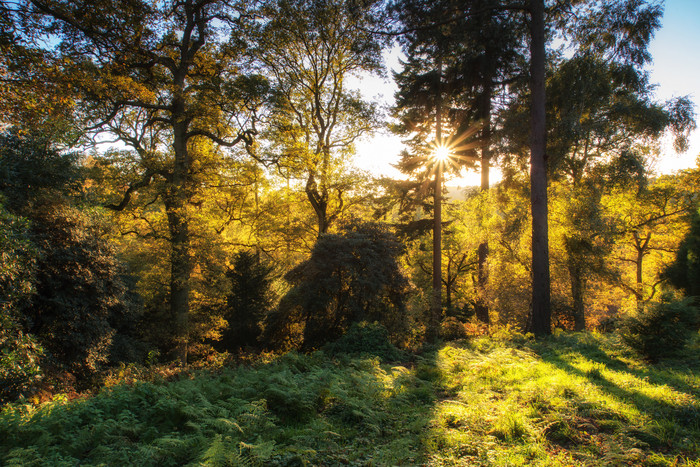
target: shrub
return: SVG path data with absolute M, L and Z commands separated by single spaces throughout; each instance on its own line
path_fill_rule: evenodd
M 350 328 L 347 333 L 335 342 L 327 344 L 324 349 L 329 355 L 341 355 L 364 356 L 368 355 L 375 356 L 387 361 L 394 361 L 401 360 L 404 354 L 389 342 L 388 332 L 384 326 L 376 323 L 371 323 L 363 322 L 361 323 L 354 323 Z
M 80 211 L 64 208 L 54 207 L 54 211 L 37 213 L 32 220 L 32 237 L 40 252 L 35 273 L 35 295 L 23 305 L 21 311 L 27 323 L 27 331 L 36 336 L 56 365 L 79 376 L 87 376 L 109 360 L 114 334 L 134 318 L 135 309 L 132 305 L 132 297 L 123 279 L 124 268 L 117 259 L 111 246 L 101 237 L 99 226 L 95 224 Z
M 21 324 L 20 305 L 30 300 L 34 292 L 34 274 L 37 252 L 28 235 L 29 224 L 26 220 L 13 215 L 5 210 L 4 206 L 0 202 L 0 404 L 12 400 L 25 393 L 41 378 L 42 374 L 38 359 L 43 355 L 43 350 L 34 337 L 26 333 Z
M 669 296 L 664 296 L 659 303 L 653 303 L 646 307 L 635 316 L 628 317 L 621 325 L 620 334 L 625 343 L 650 361 L 655 362 L 662 358 L 673 356 L 685 346 L 696 332 L 700 323 L 698 309 L 692 305 L 690 299 L 677 300 Z
M 466 338 L 468 334 L 464 324 L 461 321 L 454 317 L 448 317 L 442 321 L 440 328 L 440 337 L 445 340 L 456 340 Z
M 298 265 L 284 277 L 294 286 L 282 299 L 277 309 L 266 317 L 264 340 L 268 343 L 279 348 L 290 339 L 296 325 L 302 328 L 303 346 L 307 349 L 315 349 L 342 336 L 353 323 L 365 321 L 382 323 L 393 337 L 405 333 L 406 308 L 405 303 L 409 283 L 401 271 L 397 259 L 403 250 L 402 244 L 382 225 L 370 223 L 348 223 L 341 234 L 323 234 L 315 245 L 309 259 Z
M 686 295 L 691 296 L 700 296 L 700 214 L 696 210 L 692 216 L 690 230 L 679 246 L 677 251 L 675 260 L 664 272 L 663 276 L 669 280 L 674 286 L 683 290 Z
M 43 354 L 43 350 L 34 337 L 23 332 L 20 326 L 6 314 L 0 314 L 0 404 L 14 400 L 32 390 L 34 386 L 42 378 L 42 371 L 38 362 Z

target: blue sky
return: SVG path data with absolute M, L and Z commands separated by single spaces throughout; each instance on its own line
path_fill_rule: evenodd
M 650 82 L 657 84 L 656 95 L 658 100 L 665 101 L 674 97 L 689 95 L 695 103 L 696 114 L 700 117 L 700 55 L 700 0 L 666 0 L 661 29 L 657 30 L 650 47 L 653 62 L 647 67 L 650 73 Z M 358 145 L 357 165 L 376 174 L 381 173 L 396 177 L 400 175 L 389 165 L 397 161 L 401 146 L 400 140 L 393 136 L 381 135 Z M 700 130 L 696 130 L 691 136 L 689 150 L 683 154 L 676 154 L 668 142 L 661 148 L 661 155 L 656 165 L 658 171 L 668 173 L 681 169 L 696 166 L 696 159 L 700 153 Z M 372 97 L 379 96 L 383 102 L 390 102 L 396 88 L 393 83 L 376 78 L 362 80 L 361 89 Z M 465 178 L 454 181 L 461 185 L 478 183 L 479 178 L 477 174 L 466 174 Z M 389 68 L 397 69 L 399 65 L 395 53 L 386 56 Z
M 658 30 L 650 47 L 653 62 L 649 68 L 652 83 L 657 83 L 656 95 L 661 100 L 666 100 L 676 96 L 690 95 L 695 104 L 696 114 L 700 114 L 700 67 L 700 0 L 666 0 L 662 28 Z M 675 155 L 671 149 L 666 147 L 659 162 L 659 169 L 665 172 L 695 166 L 695 161 L 700 152 L 700 131 L 696 130 L 691 137 L 691 146 L 687 154 Z

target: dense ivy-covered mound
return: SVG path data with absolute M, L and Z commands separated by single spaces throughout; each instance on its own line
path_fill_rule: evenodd
M 270 362 L 223 370 L 214 374 L 201 373 L 169 382 L 140 382 L 111 386 L 92 398 L 71 401 L 59 400 L 36 407 L 18 404 L 6 406 L 0 416 L 0 464 L 7 465 L 535 465 L 695 465 L 700 454 L 700 381 L 698 360 L 651 366 L 629 357 L 608 337 L 575 333 L 535 342 L 524 338 L 485 338 L 445 345 L 436 352 L 414 358 L 415 363 L 391 366 L 376 359 L 330 358 L 320 351 L 309 356 L 291 353 Z

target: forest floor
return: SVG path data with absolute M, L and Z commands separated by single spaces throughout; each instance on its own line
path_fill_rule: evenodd
M 700 465 L 700 349 L 696 346 L 687 358 L 650 365 L 634 357 L 611 336 L 592 334 L 562 334 L 543 340 L 485 337 L 448 343 L 402 362 L 385 362 L 376 357 L 332 357 L 323 351 L 308 355 L 293 353 L 249 365 L 185 373 L 168 381 L 159 379 L 155 370 L 141 380 L 133 380 L 135 370 L 123 369 L 118 384 L 106 387 L 93 396 L 71 400 L 63 396 L 39 406 L 21 402 L 4 407 L 0 415 L 0 465 L 154 465 L 375 466 L 510 465 Z

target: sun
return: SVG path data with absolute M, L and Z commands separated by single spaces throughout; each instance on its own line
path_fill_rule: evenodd
M 437 145 L 433 152 L 433 158 L 438 161 L 442 163 L 447 162 L 451 158 L 452 154 L 451 148 L 446 145 Z

